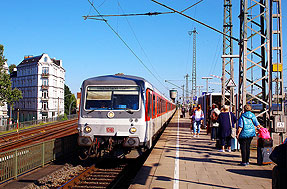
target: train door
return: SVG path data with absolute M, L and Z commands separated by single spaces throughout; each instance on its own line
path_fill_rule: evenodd
M 146 140 L 148 143 L 148 148 L 151 148 L 152 144 L 153 129 L 152 108 L 153 107 L 152 104 L 153 100 L 152 99 L 152 91 L 149 89 L 147 89 L 146 94 Z

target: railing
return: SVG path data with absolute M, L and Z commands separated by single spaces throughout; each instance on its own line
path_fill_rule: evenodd
M 62 121 L 67 120 L 62 116 L 58 117 L 50 118 L 39 120 L 34 120 L 22 122 L 20 122 L 18 128 L 20 129 L 26 127 L 35 125 L 39 125 L 52 122 L 58 121 Z M 17 128 L 17 123 L 16 123 L 0 127 L 0 132 L 2 131 L 6 131 L 13 130 Z M 68 120 L 72 119 L 76 119 L 78 116 L 78 114 L 73 114 L 69 116 L 68 114 L 67 118 Z
M 44 77 L 48 77 L 49 75 L 49 73 L 42 73 L 41 76 Z
M 48 101 L 50 99 L 47 97 L 41 97 L 41 100 L 44 101 Z
M 41 112 L 48 112 L 50 110 L 47 108 L 43 108 L 42 107 Z
M 17 179 L 18 176 L 22 174 L 38 167 L 43 166 L 48 163 L 60 157 L 76 152 L 77 141 L 76 138 L 77 135 L 73 135 L 62 138 L 50 140 L 45 142 L 28 146 L 5 152 L 0 153 L 0 184 L 10 179 Z
M 48 89 L 50 87 L 47 85 L 42 85 L 41 88 L 44 89 Z

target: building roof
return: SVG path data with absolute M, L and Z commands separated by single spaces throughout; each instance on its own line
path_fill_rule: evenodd
M 42 58 L 43 54 L 39 56 L 35 56 L 28 58 L 24 59 L 18 66 L 26 64 L 35 63 L 36 61 L 36 63 Z
M 17 66 L 29 64 L 31 63 L 35 63 L 39 62 L 39 61 L 43 56 L 45 54 L 42 54 L 42 55 L 30 57 L 28 58 L 26 58 Z M 60 66 L 60 61 L 62 60 L 57 60 L 53 58 L 51 58 L 52 62 L 59 66 Z

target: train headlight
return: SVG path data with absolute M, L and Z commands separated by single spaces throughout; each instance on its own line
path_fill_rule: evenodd
M 109 113 L 108 111 L 107 117 L 109 118 L 113 118 L 115 116 L 114 112 L 110 111 Z
M 134 127 L 131 127 L 129 130 L 130 133 L 133 134 L 138 130 Z
M 91 127 L 87 126 L 84 128 L 84 130 L 86 133 L 90 133 L 92 131 Z

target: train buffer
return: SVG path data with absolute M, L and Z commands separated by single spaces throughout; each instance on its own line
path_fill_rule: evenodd
M 192 137 L 190 130 L 190 120 L 187 118 L 178 118 L 178 111 L 169 124 L 141 169 L 137 174 L 130 187 L 131 189 L 142 188 L 272 188 L 272 171 L 274 164 L 266 165 L 263 166 L 257 165 L 256 150 L 251 150 L 250 165 L 244 167 L 239 165 L 241 161 L 240 152 L 218 152 L 215 148 L 215 142 L 210 140 L 210 135 L 206 135 L 206 131 L 203 131 L 199 137 Z

